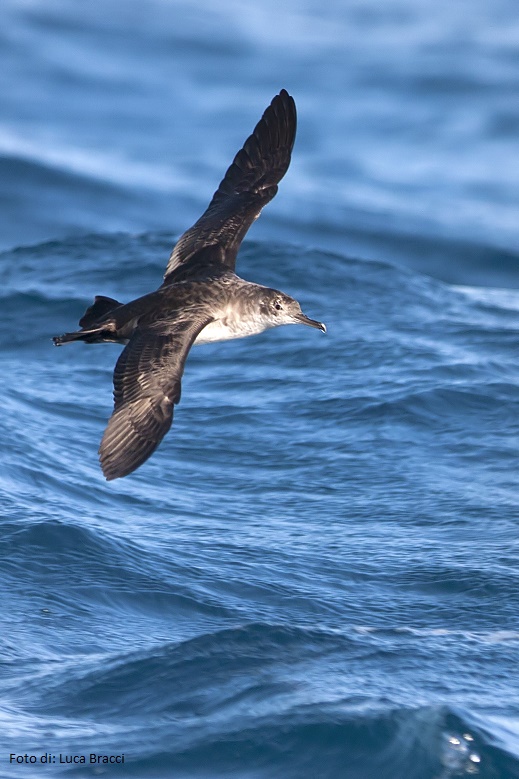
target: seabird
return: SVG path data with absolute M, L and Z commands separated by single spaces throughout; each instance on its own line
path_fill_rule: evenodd
M 114 410 L 101 441 L 99 456 L 104 475 L 109 481 L 130 474 L 149 458 L 171 426 L 174 406 L 180 401 L 182 376 L 187 355 L 192 345 L 249 336 L 279 325 L 304 324 L 326 332 L 325 324 L 306 317 L 297 301 L 280 291 L 243 280 L 234 271 L 239 247 L 250 226 L 278 190 L 278 184 L 288 170 L 296 132 L 296 110 L 293 98 L 283 89 L 273 100 L 231 164 L 205 212 L 180 238 L 171 253 L 162 284 L 158 289 L 126 304 L 105 296 L 97 296 L 79 321 L 81 330 L 52 338 L 56 346 L 73 341 L 92 343 L 114 342 L 125 345 L 114 369 Z

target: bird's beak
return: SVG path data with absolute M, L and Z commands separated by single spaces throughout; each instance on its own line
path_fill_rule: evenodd
M 311 319 L 301 312 L 295 317 L 295 321 L 302 324 L 307 325 L 320 330 L 326 334 L 326 326 L 325 324 L 312 319 Z

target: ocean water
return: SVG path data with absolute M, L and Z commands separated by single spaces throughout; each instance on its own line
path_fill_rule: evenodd
M 519 21 L 515 0 L 449 3 L 444 0 L 222 2 L 3 0 L 0 12 L 0 315 L 2 424 L 0 428 L 0 777 L 90 776 L 189 779 L 509 779 L 519 776 L 519 473 L 519 147 Z M 297 296 L 307 314 L 328 324 L 328 334 L 289 326 L 244 340 L 197 347 L 189 356 L 173 428 L 153 457 L 132 476 L 107 484 L 97 464 L 97 448 L 112 406 L 112 370 L 120 349 L 114 345 L 52 347 L 51 336 L 71 330 L 96 293 L 127 300 L 158 287 L 173 243 L 204 209 L 236 151 L 281 86 L 293 93 L 299 109 L 298 137 L 290 171 L 242 247 L 238 270 L 245 277 Z M 90 754 L 118 757 L 119 763 L 90 762 Z

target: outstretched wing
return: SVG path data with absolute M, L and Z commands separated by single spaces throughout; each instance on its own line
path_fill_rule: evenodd
M 279 95 L 275 96 L 241 150 L 237 154 L 214 195 L 207 209 L 194 226 L 182 235 L 171 254 L 164 278 L 165 285 L 182 281 L 210 271 L 212 267 L 234 270 L 238 249 L 251 224 L 259 215 L 262 209 L 277 193 L 277 185 L 288 169 L 296 132 L 296 111 L 294 99 L 283 89 Z
M 117 361 L 114 372 L 114 410 L 102 439 L 99 451 L 101 466 L 107 480 L 126 476 L 140 466 L 153 452 L 171 426 L 173 415 L 173 405 L 179 402 L 181 393 L 181 379 L 187 354 L 197 336 L 211 319 L 191 318 L 177 320 L 173 332 L 171 323 L 156 323 L 137 329 Z

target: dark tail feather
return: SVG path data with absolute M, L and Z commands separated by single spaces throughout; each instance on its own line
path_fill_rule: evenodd
M 114 340 L 109 337 L 110 333 L 110 329 L 107 323 L 100 324 L 100 320 L 111 311 L 123 305 L 123 304 L 114 299 L 104 296 L 95 296 L 93 304 L 87 309 L 82 317 L 79 321 L 79 325 L 83 328 L 81 331 L 63 334 L 52 339 L 55 345 L 59 346 L 65 343 L 75 341 L 82 341 L 90 343 L 102 342 L 106 340 Z
M 80 327 L 86 328 L 90 327 L 94 324 L 101 318 L 114 309 L 121 306 L 122 304 L 116 300 L 105 296 L 95 296 L 93 304 L 89 307 L 87 309 L 79 322 Z M 69 340 L 77 340 L 75 339 L 66 339 Z M 73 334 L 65 334 L 69 336 Z
M 103 327 L 99 327 L 88 330 L 84 330 L 71 333 L 66 333 L 60 336 L 53 337 L 52 339 L 55 345 L 59 346 L 65 343 L 75 341 L 84 341 L 88 343 L 94 343 L 100 340 L 96 337 L 105 331 Z

